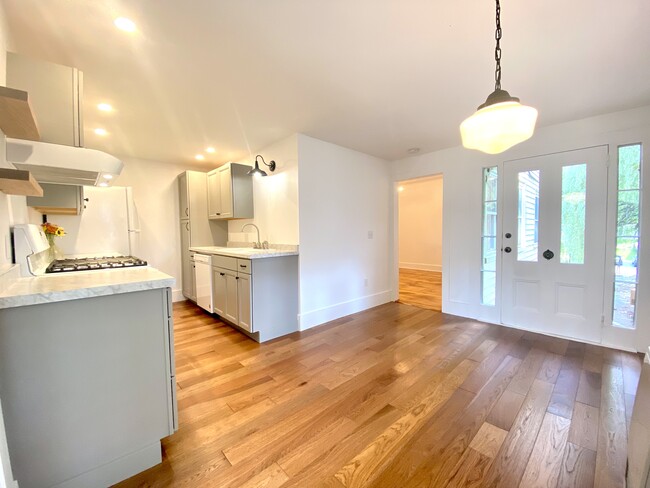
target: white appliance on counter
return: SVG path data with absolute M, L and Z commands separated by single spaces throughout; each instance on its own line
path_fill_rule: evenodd
M 60 215 L 48 217 L 51 222 L 64 227 L 67 235 L 57 240 L 57 245 L 65 255 L 74 256 L 102 255 L 106 256 L 110 255 L 139 256 L 140 227 L 138 215 L 133 196 L 133 191 L 131 187 L 84 187 L 84 195 L 86 199 L 84 212 L 80 215 Z
M 21 275 L 28 276 L 42 273 L 49 262 L 44 261 L 39 264 L 39 256 L 50 247 L 44 232 L 40 226 L 31 224 L 19 224 L 12 227 L 12 232 L 14 255 L 14 262 L 20 265 Z
M 197 253 L 195 253 L 194 256 L 196 275 L 196 289 L 197 305 L 209 312 L 213 313 L 212 273 L 211 256 Z
M 629 430 L 628 449 L 628 461 L 627 488 L 650 488 L 650 370 L 650 347 L 644 361 L 636 395 L 634 407 Z

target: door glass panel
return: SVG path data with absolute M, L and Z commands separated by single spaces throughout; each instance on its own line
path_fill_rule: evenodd
M 484 271 L 481 273 L 482 277 L 482 303 L 485 305 L 495 305 L 496 293 L 496 273 L 493 271 Z
M 619 191 L 618 206 L 617 235 L 620 236 L 638 236 L 639 224 L 639 190 L 627 190 L 623 191 Z
M 612 325 L 630 329 L 635 329 L 635 305 L 638 280 L 639 233 L 641 192 L 640 184 L 641 162 L 641 143 L 618 147 L 618 180 L 617 233 L 616 240 L 613 308 Z
M 484 305 L 495 306 L 496 277 L 496 263 L 497 257 L 496 244 L 497 222 L 497 194 L 498 172 L 497 166 L 483 169 L 483 212 L 482 235 L 481 293 L 481 303 Z
M 483 236 L 496 236 L 497 228 L 497 202 L 485 202 L 484 213 L 484 225 Z
M 496 271 L 496 238 L 489 237 L 487 238 L 483 238 L 483 258 L 482 269 L 485 270 Z
M 635 329 L 635 311 L 636 289 L 636 283 L 620 282 L 620 281 L 615 282 L 614 299 L 613 324 L 616 326 L 629 329 Z
M 560 262 L 566 264 L 584 264 L 585 224 L 586 178 L 586 163 L 576 165 L 562 167 L 562 189 Z
M 640 178 L 641 146 L 640 144 L 619 147 L 619 163 L 618 190 L 636 189 L 640 188 L 639 182 Z
M 528 261 L 535 262 L 538 260 L 539 216 L 539 197 L 540 193 L 539 174 L 539 170 L 519 172 L 518 224 L 518 261 Z

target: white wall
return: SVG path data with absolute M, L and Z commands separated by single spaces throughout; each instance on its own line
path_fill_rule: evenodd
M 389 301 L 391 296 L 390 269 L 392 243 L 390 238 L 392 217 L 391 186 L 388 162 L 378 158 L 299 134 L 298 139 L 300 202 L 299 222 L 300 241 L 301 328 L 305 329 Z
M 115 185 L 133 187 L 134 198 L 140 220 L 140 246 L 139 257 L 146 260 L 150 265 L 175 278 L 174 299 L 181 299 L 181 259 L 179 217 L 179 201 L 177 176 L 184 171 L 194 169 L 205 172 L 206 167 L 198 168 L 146 160 L 124 158 L 124 169 L 121 175 L 114 180 Z
M 442 272 L 442 222 L 443 180 L 441 176 L 430 177 L 399 183 L 401 190 L 398 194 L 399 202 L 399 268 L 405 268 Z
M 299 209 L 298 186 L 298 134 L 293 135 L 259 151 L 248 159 L 238 162 L 242 164 L 252 165 L 256 154 L 260 154 L 268 164 L 272 160 L 276 161 L 276 169 L 273 173 L 260 162 L 260 167 L 268 173 L 268 177 L 257 177 L 253 178 L 254 204 L 254 219 L 228 221 L 229 241 L 252 242 L 258 239 L 255 230 L 247 227 L 245 234 L 240 232 L 245 223 L 253 223 L 259 227 L 261 240 L 276 244 L 290 244 L 295 245 L 299 244 L 298 217 Z
M 605 144 L 610 146 L 611 162 L 616 163 L 616 146 L 620 144 L 642 142 L 647 150 L 650 146 L 650 106 L 634 109 L 537 129 L 533 138 L 500 155 L 488 155 L 458 147 L 416 156 L 393 162 L 391 166 L 394 182 L 441 173 L 444 177 L 443 236 L 443 312 L 500 323 L 500 309 L 480 305 L 480 236 L 482 191 L 481 174 L 483 167 L 499 165 L 508 160 Z M 603 332 L 603 342 L 612 346 L 644 350 L 650 343 L 650 195 L 646 194 L 643 201 L 640 261 L 640 280 L 637 303 L 638 331 L 627 331 L 606 326 Z M 610 231 L 609 240 L 613 241 L 611 224 L 615 203 L 611 177 L 615 177 L 615 171 L 610 170 Z M 650 188 L 650 166 L 645 160 L 643 180 L 645 188 Z M 395 288 L 397 281 L 397 257 L 395 257 L 392 277 Z M 397 204 L 397 192 L 395 187 L 393 203 Z M 605 297 L 605 304 L 611 302 L 611 294 Z M 612 265 L 608 281 L 614 275 Z M 606 321 L 611 319 L 606 309 Z M 607 282 L 608 294 L 612 286 Z

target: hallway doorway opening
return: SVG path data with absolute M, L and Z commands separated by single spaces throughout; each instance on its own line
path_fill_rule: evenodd
M 442 311 L 442 279 L 443 187 L 443 175 L 436 175 L 398 183 L 398 223 L 399 302 L 436 311 Z

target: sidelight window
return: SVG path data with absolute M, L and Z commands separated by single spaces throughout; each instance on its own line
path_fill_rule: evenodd
M 638 283 L 640 212 L 640 207 L 642 190 L 641 185 L 641 172 L 642 150 L 641 143 L 618 147 L 618 177 L 617 220 L 613 307 L 613 313 L 612 322 L 614 326 L 630 329 L 636 328 L 636 302 Z
M 494 306 L 496 299 L 496 264 L 497 252 L 496 247 L 497 225 L 497 201 L 498 171 L 497 167 L 483 168 L 483 211 L 482 234 L 482 255 L 481 278 L 481 303 L 484 305 Z

